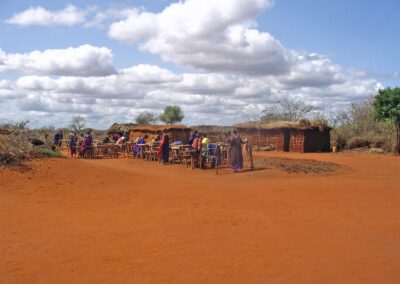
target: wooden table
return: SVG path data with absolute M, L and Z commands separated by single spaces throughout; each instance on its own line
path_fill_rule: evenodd
M 145 158 L 145 154 L 148 147 L 148 144 L 137 144 L 135 145 L 139 146 L 139 151 L 136 157 L 137 158 L 143 159 Z
M 60 145 L 60 149 L 62 150 L 67 149 L 69 149 L 69 140 L 67 139 L 63 139 L 59 141 Z
M 120 150 L 118 145 L 116 145 L 113 143 L 108 143 L 106 144 L 99 144 L 94 147 L 96 157 L 103 156 L 114 158 L 118 158 Z
M 152 161 L 159 161 L 158 154 L 160 146 L 160 144 L 158 143 L 149 143 L 148 145 L 147 154 L 147 158 Z
M 180 165 L 181 164 L 183 163 L 185 159 L 185 155 L 188 149 L 190 149 L 190 145 L 172 145 L 170 146 L 171 152 L 171 163 L 175 163 L 176 160 L 179 160 Z
M 134 150 L 136 143 L 132 141 L 130 141 L 125 143 L 125 150 L 124 148 L 125 152 L 123 153 L 125 153 L 127 157 L 134 157 Z

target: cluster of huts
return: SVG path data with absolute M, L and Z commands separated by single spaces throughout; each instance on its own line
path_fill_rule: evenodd
M 304 121 L 288 122 L 283 121 L 270 123 L 256 122 L 246 122 L 229 127 L 225 126 L 207 126 L 203 125 L 190 127 L 181 125 L 147 125 L 125 124 L 113 124 L 109 130 L 109 134 L 120 133 L 126 133 L 130 141 L 134 140 L 138 137 L 146 135 L 149 137 L 155 136 L 162 133 L 165 129 L 172 141 L 181 141 L 187 144 L 192 130 L 197 129 L 200 135 L 206 135 L 214 142 L 225 142 L 233 129 L 237 129 L 240 136 L 249 140 L 252 146 L 262 150 L 273 150 L 291 152 L 326 152 L 330 151 L 330 134 L 331 128 L 325 125 L 314 125 L 310 123 L 304 123 Z

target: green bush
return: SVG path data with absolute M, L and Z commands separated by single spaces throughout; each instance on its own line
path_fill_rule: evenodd
M 378 122 L 373 119 L 373 98 L 371 98 L 359 103 L 353 103 L 348 108 L 337 114 L 336 118 L 333 119 L 333 125 L 335 126 L 331 133 L 331 140 L 332 146 L 336 146 L 338 150 L 351 149 L 368 146 L 374 148 L 380 148 L 386 152 L 390 152 L 394 151 L 396 143 L 396 129 L 393 124 L 386 122 Z
M 46 157 L 56 157 L 54 158 L 62 157 L 62 155 L 59 151 L 55 151 L 50 149 L 37 149 L 36 151 L 40 154 Z

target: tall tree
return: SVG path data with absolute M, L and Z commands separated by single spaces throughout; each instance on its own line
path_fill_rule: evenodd
M 395 124 L 397 131 L 397 141 L 396 150 L 397 154 L 400 154 L 400 87 L 393 88 L 395 89 L 388 88 L 383 90 L 379 90 L 374 102 L 374 118 L 379 121 L 387 121 Z
M 262 121 L 296 121 L 301 119 L 314 110 L 314 107 L 305 103 L 305 102 L 299 100 L 295 100 L 283 99 L 276 104 L 272 107 L 268 108 L 263 111 L 263 115 L 261 118 Z
M 164 112 L 160 115 L 159 119 L 164 122 L 168 124 L 174 124 L 183 120 L 184 116 L 183 112 L 180 107 L 175 105 L 176 106 L 169 106 L 165 107 Z
M 73 130 L 75 132 L 79 132 L 85 127 L 86 123 L 86 119 L 83 117 L 79 115 L 75 116 L 73 116 L 70 123 L 69 128 Z
M 153 124 L 157 119 L 155 114 L 150 112 L 141 112 L 135 117 L 135 121 L 137 124 L 144 125 Z

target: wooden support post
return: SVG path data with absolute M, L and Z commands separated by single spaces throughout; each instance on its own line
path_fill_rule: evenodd
M 229 145 L 227 148 L 227 163 L 229 167 L 231 164 L 231 148 Z
M 248 150 L 249 152 L 250 168 L 252 170 L 254 170 L 253 156 L 252 152 L 252 148 L 250 146 Z
M 218 144 L 216 144 L 215 152 L 214 155 L 215 161 L 215 165 L 216 175 L 218 175 L 219 159 L 221 158 L 221 154 L 220 149 Z
M 247 156 L 249 160 L 250 168 L 252 170 L 254 170 L 253 156 L 252 151 L 252 147 L 249 141 L 247 141 L 246 146 L 246 148 Z

